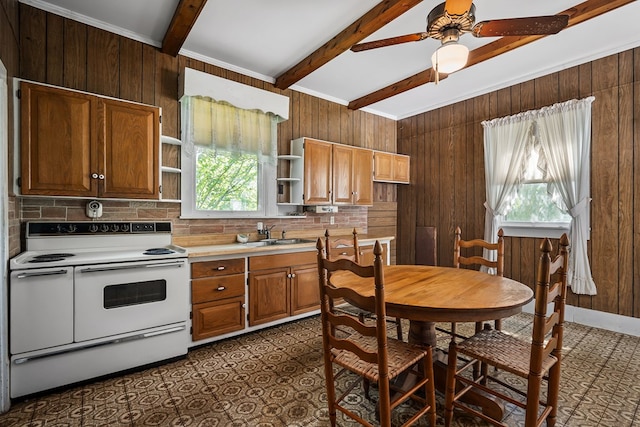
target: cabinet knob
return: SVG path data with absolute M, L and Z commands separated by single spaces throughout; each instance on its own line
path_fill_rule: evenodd
M 93 173 L 92 175 L 91 173 L 91 178 L 96 179 L 98 178 L 98 174 L 97 173 Z
M 105 175 L 103 174 L 99 174 L 98 178 L 101 180 L 104 180 L 105 179 Z
M 219 266 L 215 269 L 218 271 L 222 271 L 225 270 L 225 266 Z
M 291 274 L 291 278 L 295 278 L 296 276 L 296 274 Z
M 224 286 L 218 286 L 216 290 L 218 291 L 222 291 L 226 290 L 226 287 Z

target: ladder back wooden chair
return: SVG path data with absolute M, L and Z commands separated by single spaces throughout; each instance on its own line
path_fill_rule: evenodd
M 343 238 L 330 239 L 331 237 L 328 229 L 325 230 L 325 246 L 328 259 L 332 260 L 343 259 L 347 259 L 359 264 L 361 263 L 361 252 L 358 240 L 357 231 L 355 227 L 352 232 L 353 236 L 352 240 Z M 398 339 L 403 339 L 402 323 L 400 318 L 391 319 L 389 318 L 386 320 L 395 324 Z M 360 311 L 358 314 L 362 322 L 365 317 L 371 316 L 371 313 Z
M 432 352 L 430 347 L 422 347 L 387 337 L 383 266 L 381 245 L 377 240 L 374 247 L 374 265 L 362 266 L 348 259 L 328 260 L 322 239 L 318 239 L 317 243 L 324 364 L 328 403 L 331 425 L 336 426 L 337 410 L 365 426 L 373 425 L 347 406 L 344 400 L 359 382 L 357 377 L 343 387 L 336 387 L 337 380 L 348 372 L 379 385 L 378 413 L 380 426 L 390 427 L 393 408 L 410 399 L 421 405 L 403 426 L 409 426 L 418 421 L 424 414 L 428 414 L 432 427 L 436 421 Z M 375 291 L 372 295 L 362 295 L 350 289 L 333 287 L 330 282 L 331 275 L 342 271 L 361 277 L 372 278 Z M 359 308 L 376 313 L 376 322 L 363 323 L 357 316 L 335 311 L 333 299 L 346 299 Z M 416 377 L 416 383 L 406 391 L 395 386 L 392 381 L 405 371 Z M 424 396 L 416 395 L 419 390 L 424 391 Z
M 489 269 L 494 269 L 488 274 L 495 274 L 499 276 L 503 276 L 504 266 L 504 241 L 502 228 L 498 232 L 498 238 L 496 243 L 492 243 L 481 239 L 465 240 L 461 238 L 461 228 L 456 226 L 454 244 L 453 266 L 458 269 L 461 266 L 483 266 Z M 485 257 L 485 250 L 495 252 L 495 261 Z M 467 337 L 457 335 L 455 323 L 452 323 L 450 332 L 452 336 L 457 336 L 463 338 Z M 495 319 L 495 329 L 501 330 L 501 319 Z M 475 333 L 479 332 L 482 328 L 482 322 L 477 322 L 475 326 Z M 477 255 L 477 250 L 483 250 L 483 255 Z M 463 255 L 463 249 L 466 250 Z
M 495 426 L 507 426 L 499 420 L 493 419 L 474 408 L 463 403 L 459 400 L 469 389 L 476 388 L 517 406 L 525 410 L 525 427 L 540 426 L 546 419 L 546 425 L 552 427 L 556 423 L 562 353 L 564 316 L 567 290 L 568 242 L 567 234 L 563 234 L 559 242 L 559 253 L 552 258 L 552 245 L 549 239 L 543 239 L 535 289 L 535 310 L 531 342 L 525 341 L 497 330 L 487 328 L 470 338 L 459 343 L 452 339 L 449 349 L 445 401 L 445 426 L 451 425 L 454 407 L 471 413 Z M 488 365 L 501 370 L 505 376 L 513 374 L 527 380 L 527 391 L 514 387 L 505 380 L 489 373 Z M 463 373 L 468 367 L 478 362 L 482 363 L 480 376 L 473 379 Z M 545 379 L 547 383 L 546 401 L 541 395 L 542 383 Z M 457 367 L 458 354 L 471 359 Z M 521 400 L 507 395 L 505 389 L 512 391 L 513 396 L 521 395 Z M 547 313 L 548 305 L 553 302 L 553 311 Z M 502 391 L 492 387 L 493 383 L 502 387 Z M 456 388 L 456 383 L 461 383 L 462 387 Z

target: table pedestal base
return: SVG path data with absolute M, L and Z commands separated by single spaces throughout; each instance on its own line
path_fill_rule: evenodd
M 435 322 L 415 321 L 411 320 L 408 338 L 408 342 L 413 343 L 427 345 L 431 346 L 433 350 L 434 370 L 435 386 L 437 390 L 444 394 L 446 387 L 447 355 L 444 352 L 436 348 L 437 343 L 435 326 Z M 483 413 L 495 419 L 502 419 L 504 415 L 504 406 L 492 396 L 473 390 L 471 390 L 465 394 L 461 400 L 466 403 L 480 407 Z M 461 390 L 462 384 L 457 383 Z M 459 392 L 458 386 L 456 392 Z

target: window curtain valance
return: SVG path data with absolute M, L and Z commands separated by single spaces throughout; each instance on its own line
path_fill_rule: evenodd
M 572 100 L 536 110 L 483 122 L 485 153 L 486 199 L 485 240 L 494 241 L 501 219 L 509 205 L 511 199 L 523 180 L 524 167 L 533 148 L 537 148 L 539 153 L 538 166 L 550 184 L 550 190 L 559 196 L 571 217 L 570 236 L 571 249 L 569 262 L 568 281 L 573 293 L 595 295 L 596 289 L 591 273 L 587 254 L 588 224 L 591 136 L 591 105 L 595 98 L 589 97 L 580 100 Z
M 283 120 L 279 115 L 255 109 L 250 110 L 238 108 L 225 101 L 218 101 L 209 97 L 195 96 L 184 96 L 181 101 L 187 112 L 185 119 L 187 120 L 186 126 L 187 136 L 186 140 L 193 145 L 206 146 L 234 153 L 259 153 L 265 158 L 274 158 L 277 154 L 277 124 Z

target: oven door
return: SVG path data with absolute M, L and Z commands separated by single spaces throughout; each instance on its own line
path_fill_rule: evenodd
M 43 268 L 13 271 L 10 278 L 10 353 L 15 354 L 57 346 L 73 342 L 73 267 L 59 267 L 57 268 Z
M 105 337 L 188 320 L 189 306 L 189 279 L 186 259 L 170 259 L 158 261 L 144 261 L 76 267 L 74 273 L 75 320 L 74 337 L 76 342 Z

